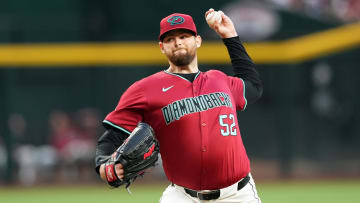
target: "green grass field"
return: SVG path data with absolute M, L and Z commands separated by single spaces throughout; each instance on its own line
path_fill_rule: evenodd
M 132 195 L 129 195 L 124 188 L 118 189 L 109 189 L 106 185 L 78 186 L 39 186 L 30 188 L 16 187 L 0 187 L 0 203 L 156 203 L 167 185 L 147 185 L 136 183 L 131 186 Z M 305 181 L 299 182 L 264 182 L 258 181 L 257 185 L 258 191 L 263 203 L 344 203 L 360 203 L 360 180 L 348 181 L 332 181 L 315 181 L 309 182 Z

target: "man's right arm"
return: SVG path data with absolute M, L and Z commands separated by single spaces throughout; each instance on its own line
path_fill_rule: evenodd
M 131 85 L 124 93 L 121 97 L 114 111 L 110 112 L 105 118 L 103 124 L 106 129 L 104 133 L 99 139 L 96 147 L 95 162 L 95 169 L 102 179 L 106 181 L 104 166 L 111 157 L 111 156 L 123 143 L 128 137 L 131 133 L 132 130 L 127 129 L 134 129 L 137 125 L 139 121 L 143 120 L 143 112 L 147 107 L 147 103 L 145 95 L 144 97 L 143 89 L 140 85 L 140 80 Z M 121 164 L 116 164 L 115 169 L 116 173 L 121 180 L 124 172 L 122 168 Z
M 111 156 L 116 150 L 126 139 L 129 135 L 126 133 L 122 131 L 116 129 L 110 126 L 106 126 L 106 130 L 103 134 L 98 140 L 97 147 L 96 145 L 95 164 L 95 169 L 102 179 L 106 181 L 105 173 L 104 168 L 104 164 L 109 160 Z M 119 178 L 123 178 L 119 176 L 122 176 L 123 172 L 121 164 L 117 164 L 115 169 Z

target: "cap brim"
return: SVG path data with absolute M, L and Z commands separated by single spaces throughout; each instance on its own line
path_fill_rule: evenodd
M 181 27 L 175 27 L 170 29 L 163 33 L 159 35 L 159 40 L 162 41 L 165 35 L 171 31 L 179 29 L 182 29 L 187 30 L 191 32 L 196 36 L 198 34 L 193 30 L 192 30 L 187 27 L 183 27 L 179 26 Z

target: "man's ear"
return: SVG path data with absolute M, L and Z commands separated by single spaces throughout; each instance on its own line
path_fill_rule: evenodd
M 197 48 L 201 47 L 202 39 L 200 35 L 198 35 L 195 37 Z
M 163 44 L 160 40 L 159 42 L 159 46 L 162 53 L 164 54 L 165 52 L 163 48 Z

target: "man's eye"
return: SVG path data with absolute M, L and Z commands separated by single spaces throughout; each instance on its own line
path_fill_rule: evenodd
M 168 38 L 164 41 L 169 42 L 173 41 L 173 38 Z

